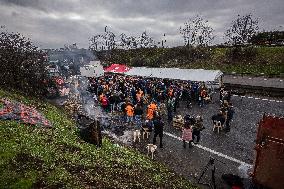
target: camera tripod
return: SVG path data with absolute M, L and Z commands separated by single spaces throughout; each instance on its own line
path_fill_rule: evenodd
M 208 162 L 204 168 L 203 171 L 198 179 L 198 184 L 208 185 L 210 188 L 215 189 L 216 189 L 215 174 L 216 169 L 215 164 L 215 159 L 211 157 L 210 158 Z M 204 183 L 200 182 L 204 175 L 210 167 L 211 169 L 211 182 L 207 183 Z M 218 161 L 224 164 L 225 164 L 225 163 L 219 160 L 216 161 Z

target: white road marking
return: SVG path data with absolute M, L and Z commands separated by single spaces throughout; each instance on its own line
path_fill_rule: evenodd
M 202 146 L 198 144 L 196 145 L 197 144 L 192 144 L 195 146 L 206 151 L 207 151 L 220 157 L 222 157 L 231 161 L 241 164 L 250 166 L 251 165 L 247 163 L 237 159 L 221 153 L 206 147 Z M 170 133 L 166 132 L 163 133 L 168 136 L 169 136 L 178 140 L 182 141 L 182 139 L 181 138 L 174 135 Z
M 237 97 L 245 98 L 259 100 L 267 101 L 274 102 L 282 103 L 284 101 L 279 100 L 275 100 L 263 99 L 257 97 L 245 96 L 237 95 L 233 94 L 232 96 Z

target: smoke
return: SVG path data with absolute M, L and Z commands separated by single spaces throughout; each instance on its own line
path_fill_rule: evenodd
M 74 76 L 70 79 L 72 80 L 70 87 L 70 91 L 71 95 L 73 95 L 77 96 L 79 100 L 82 105 L 83 113 L 90 118 L 94 120 L 99 120 L 103 130 L 103 132 L 115 140 L 119 142 L 121 142 L 127 145 L 130 145 L 132 141 L 133 136 L 132 135 L 132 131 L 128 129 L 123 125 L 118 125 L 118 123 L 112 122 L 110 117 L 107 113 L 103 111 L 101 107 L 94 102 L 92 94 L 87 90 L 89 85 L 89 81 L 86 77 L 80 76 Z

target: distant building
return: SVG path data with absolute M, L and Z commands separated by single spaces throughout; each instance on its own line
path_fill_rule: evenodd
M 100 62 L 101 61 L 91 61 L 90 64 L 86 65 L 80 67 L 80 72 L 81 76 L 90 77 L 98 77 L 103 76 L 104 72 L 103 67 Z
M 87 49 L 69 48 L 62 48 L 60 49 L 47 49 L 45 50 L 48 56 L 47 63 L 48 61 L 48 66 L 47 68 L 49 73 L 55 73 L 59 72 L 58 74 L 63 76 L 78 75 L 80 74 L 80 67 L 84 66 L 85 65 L 89 65 L 91 61 L 93 61 L 98 60 L 96 56 L 93 53 L 93 52 Z M 57 65 L 58 66 L 53 66 L 53 65 Z
M 59 76 L 60 74 L 60 70 L 58 64 L 59 61 L 49 61 L 49 63 L 46 67 L 46 71 L 47 70 L 49 75 L 52 76 Z

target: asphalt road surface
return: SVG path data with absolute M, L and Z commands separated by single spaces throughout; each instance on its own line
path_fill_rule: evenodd
M 196 183 L 199 177 L 202 173 L 211 156 L 215 159 L 216 174 L 216 181 L 218 188 L 224 188 L 228 187 L 221 181 L 221 174 L 230 173 L 238 175 L 240 174 L 239 167 L 245 165 L 253 165 L 254 157 L 254 148 L 258 124 L 264 113 L 266 113 L 279 116 L 284 114 L 284 103 L 283 99 L 277 99 L 255 96 L 233 96 L 231 100 L 234 106 L 235 114 L 231 126 L 231 131 L 227 133 L 223 132 L 218 133 L 212 131 L 213 127 L 211 117 L 214 114 L 218 112 L 219 103 L 217 94 L 214 94 L 212 104 L 208 104 L 201 108 L 197 104 L 193 103 L 192 107 L 188 108 L 182 103 L 176 114 L 184 115 L 188 113 L 191 115 L 203 115 L 205 129 L 202 131 L 200 144 L 184 149 L 180 140 L 181 135 L 181 131 L 175 128 L 174 128 L 165 121 L 166 125 L 164 131 L 164 139 L 163 137 L 164 148 L 157 150 L 154 159 L 163 162 L 169 167 L 192 181 Z M 147 140 L 134 144 L 134 147 L 145 153 L 147 152 L 145 147 L 147 143 L 152 143 L 152 137 Z M 210 183 L 211 169 L 210 167 L 202 179 L 203 182 Z

